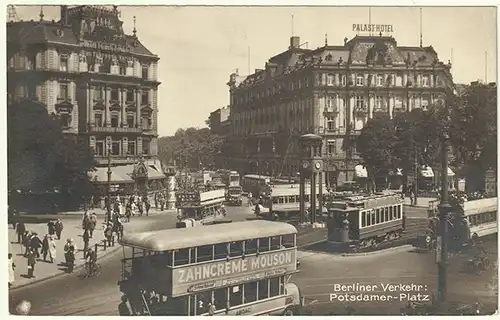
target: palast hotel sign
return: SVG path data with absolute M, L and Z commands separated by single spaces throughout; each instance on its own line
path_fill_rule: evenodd
M 389 33 L 394 32 L 393 25 L 381 24 L 353 24 L 352 26 L 352 30 L 358 32 L 376 32 Z

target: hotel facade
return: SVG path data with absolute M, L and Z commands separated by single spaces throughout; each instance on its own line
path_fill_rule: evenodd
M 358 135 L 366 122 L 375 115 L 384 114 L 393 117 L 398 113 L 420 108 L 424 109 L 440 101 L 444 103 L 446 95 L 453 93 L 453 80 L 450 72 L 451 62 L 443 63 L 432 46 L 400 46 L 394 38 L 380 34 L 376 36 L 357 36 L 349 40 L 345 37 L 343 45 L 329 46 L 325 38 L 325 46 L 313 50 L 302 48 L 299 37 L 291 37 L 288 50 L 270 58 L 263 69 L 256 69 L 253 74 L 242 76 L 236 72 L 231 75 L 228 83 L 230 94 L 230 113 L 231 131 L 227 137 L 228 151 L 224 154 L 227 165 L 243 174 L 252 173 L 275 176 L 295 176 L 299 170 L 299 136 L 308 133 L 314 133 L 323 137 L 323 154 L 326 185 L 335 186 L 367 175 L 360 164 L 361 160 L 354 144 L 346 144 Z

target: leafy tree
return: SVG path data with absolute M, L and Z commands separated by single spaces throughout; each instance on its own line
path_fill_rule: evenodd
M 162 160 L 170 163 L 174 161 L 184 166 L 187 162 L 187 166 L 197 168 L 201 166 L 209 166 L 213 164 L 215 156 L 220 152 L 224 140 L 223 136 L 211 133 L 209 128 L 189 128 L 185 129 L 178 129 L 174 135 L 169 137 L 163 137 L 159 139 L 159 153 Z
M 455 152 L 456 161 L 456 165 L 461 167 L 462 174 L 467 177 L 472 183 L 472 189 L 477 189 L 482 188 L 483 180 L 476 177 L 483 177 L 485 171 L 491 168 L 497 170 L 497 97 L 496 86 L 492 87 L 488 85 L 476 83 L 472 85 L 467 86 L 455 102 L 451 111 L 451 126 L 450 131 L 451 139 L 451 143 Z
M 426 165 L 433 167 L 439 164 L 439 156 L 441 149 L 440 134 L 443 129 L 443 114 L 442 109 L 438 106 L 431 106 L 427 112 L 421 109 L 415 109 L 410 112 L 399 113 L 393 120 L 393 125 L 395 129 L 393 152 L 394 168 L 398 168 L 402 169 L 404 189 L 406 189 L 407 179 L 409 175 L 414 175 L 415 163 L 419 164 L 419 166 Z
M 386 176 L 393 167 L 393 152 L 395 131 L 391 120 L 387 115 L 372 118 L 366 123 L 357 139 L 357 149 L 363 160 L 363 164 L 366 168 L 371 185 L 371 189 L 375 187 L 375 177 Z
M 7 109 L 8 125 L 8 190 L 22 190 L 36 192 L 49 192 L 58 191 L 66 197 L 62 197 L 69 201 L 80 201 L 92 192 L 92 184 L 88 175 L 89 171 L 93 169 L 95 164 L 91 150 L 86 144 L 78 143 L 74 138 L 63 134 L 61 123 L 56 115 L 48 115 L 46 105 L 30 100 L 23 100 L 19 102 L 9 104 Z

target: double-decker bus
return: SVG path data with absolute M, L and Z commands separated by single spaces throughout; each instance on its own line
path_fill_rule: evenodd
M 331 243 L 351 243 L 360 248 L 372 247 L 382 242 L 397 239 L 401 237 L 404 230 L 403 203 L 399 194 L 390 194 L 347 196 L 342 199 L 338 198 L 327 203 L 328 213 L 327 223 L 328 233 L 328 241 Z
M 497 212 L 498 210 L 498 197 L 487 198 L 469 201 L 463 203 L 459 206 L 467 220 L 469 227 L 469 234 L 471 238 L 482 237 L 494 234 L 498 232 Z
M 193 227 L 201 225 L 213 223 L 224 219 L 225 215 L 224 201 L 226 201 L 225 190 L 221 189 L 203 192 L 195 191 L 187 191 L 176 193 L 176 199 L 177 201 L 176 206 L 180 212 L 177 227 L 180 228 Z
M 255 220 L 222 224 L 217 224 L 195 229 L 173 229 L 151 232 L 125 234 L 120 243 L 124 248 L 124 258 L 122 262 L 122 278 L 120 282 L 120 289 L 128 298 L 135 314 L 145 315 L 175 315 L 179 316 L 220 315 L 295 315 L 301 311 L 302 299 L 298 286 L 288 281 L 291 275 L 297 272 L 296 228 L 286 223 Z

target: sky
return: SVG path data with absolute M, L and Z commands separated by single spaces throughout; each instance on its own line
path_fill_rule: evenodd
M 159 88 L 158 107 L 158 127 L 160 136 L 173 135 L 178 128 L 192 127 L 204 127 L 211 111 L 229 105 L 229 91 L 226 84 L 231 73 L 238 69 L 241 76 L 247 74 L 249 70 L 263 68 L 268 58 L 287 50 L 291 35 L 299 36 L 306 48 L 313 49 L 324 45 L 326 33 L 329 45 L 342 45 L 345 37 L 352 38 L 357 34 L 352 29 L 352 23 L 369 23 L 369 14 L 371 10 L 371 24 L 393 24 L 392 35 L 401 46 L 419 46 L 420 7 L 348 7 L 246 7 L 118 6 L 126 33 L 131 35 L 133 27 L 133 17 L 136 16 L 137 36 L 148 49 L 159 56 L 159 79 L 162 83 Z M 497 38 L 496 7 L 422 7 L 422 30 L 424 47 L 432 44 L 442 62 L 452 61 L 452 73 L 456 83 L 469 83 L 478 79 L 496 83 L 497 73 Z M 16 8 L 18 17 L 24 20 L 39 19 L 40 6 L 18 6 Z M 59 20 L 59 6 L 43 6 L 45 20 Z

